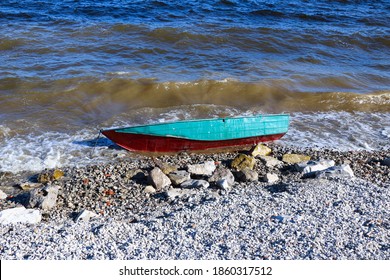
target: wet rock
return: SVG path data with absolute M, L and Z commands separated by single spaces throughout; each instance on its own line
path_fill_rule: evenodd
M 284 154 L 282 158 L 282 161 L 289 164 L 293 164 L 302 162 L 309 161 L 310 160 L 310 156 L 299 154 Z
M 92 218 L 94 218 L 98 216 L 99 215 L 91 211 L 83 209 L 80 213 L 79 213 L 75 219 L 75 221 L 76 223 L 80 221 L 87 222 Z
M 297 171 L 302 172 L 304 176 L 307 176 L 314 175 L 315 172 L 324 170 L 335 165 L 335 162 L 332 160 L 323 160 L 319 161 L 309 161 L 295 164 L 294 167 Z
M 216 168 L 215 162 L 213 161 L 206 161 L 206 162 L 202 164 L 198 164 L 188 165 L 188 172 L 192 173 L 190 174 L 198 175 L 211 176 Z
M 30 191 L 30 196 L 29 203 L 28 203 L 30 207 L 38 207 L 42 209 L 47 210 L 52 208 L 56 206 L 56 203 L 59 189 L 58 186 L 45 186 L 45 187 L 37 189 Z
M 259 144 L 253 148 L 250 152 L 251 156 L 255 157 L 258 156 L 267 156 L 271 154 L 272 150 L 268 147 L 262 144 Z
M 186 181 L 181 184 L 180 185 L 181 188 L 191 189 L 194 188 L 205 188 L 209 187 L 209 182 L 208 182 L 204 180 L 197 180 L 191 179 Z
M 327 178 L 344 177 L 348 177 L 350 178 L 355 177 L 353 171 L 350 167 L 349 165 L 343 165 L 339 166 L 335 166 L 328 168 L 324 170 L 318 171 L 315 173 L 315 177 L 318 178 Z
M 171 183 L 170 179 L 162 172 L 160 168 L 156 167 L 154 169 L 150 171 L 149 178 L 150 183 L 155 187 L 157 191 L 160 191 L 165 187 L 169 186 Z
M 270 183 L 274 183 L 278 181 L 279 179 L 278 175 L 273 173 L 267 173 L 264 177 L 264 181 Z
M 259 177 L 257 172 L 248 168 L 246 168 L 244 169 L 239 171 L 235 173 L 237 180 L 244 182 L 249 181 L 258 181 L 258 177 Z
M 168 176 L 172 183 L 177 186 L 186 181 L 191 179 L 190 177 L 190 173 L 186 172 L 188 171 L 181 170 L 179 171 L 173 171 L 172 173 L 168 174 Z
M 233 185 L 235 180 L 234 176 L 230 170 L 226 168 L 222 167 L 220 167 L 215 170 L 213 174 L 209 179 L 209 182 L 214 182 L 218 185 L 217 186 L 221 185 L 225 186 L 226 184 L 230 186 L 232 186 Z
M 247 168 L 252 170 L 254 166 L 256 163 L 256 159 L 250 156 L 244 154 L 240 154 L 232 161 L 231 166 L 231 167 L 239 171 L 244 169 Z
M 2 199 L 2 200 L 7 198 L 7 194 L 5 193 L 1 190 L 0 191 L 0 199 Z
M 35 224 L 40 222 L 42 218 L 41 214 L 39 210 L 29 209 L 24 208 L 26 207 L 17 207 L 15 208 L 7 209 L 0 212 L 0 224 L 13 224 L 20 223 Z
M 267 167 L 271 168 L 283 165 L 283 162 L 273 157 L 269 156 L 261 156 L 260 159 L 266 166 Z

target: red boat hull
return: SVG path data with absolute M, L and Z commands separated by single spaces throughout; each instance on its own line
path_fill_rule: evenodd
M 187 151 L 200 151 L 220 149 L 243 146 L 255 145 L 261 142 L 273 141 L 281 138 L 285 133 L 279 134 L 260 136 L 245 138 L 214 141 L 203 141 L 171 137 L 165 137 L 141 134 L 121 133 L 114 130 L 106 130 L 101 132 L 108 138 L 120 146 L 130 151 L 143 152 L 172 153 Z

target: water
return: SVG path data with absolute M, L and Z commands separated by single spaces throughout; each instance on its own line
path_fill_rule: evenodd
M 128 1 L 114 0 L 94 1 L 2 0 L 0 7 L 0 171 L 21 171 L 109 161 L 127 153 L 112 146 L 110 141 L 101 138 L 97 143 L 94 139 L 101 128 L 184 119 L 286 112 L 292 116 L 291 128 L 280 144 L 316 147 L 329 147 L 342 150 L 385 150 L 390 148 L 390 5 L 387 1 Z

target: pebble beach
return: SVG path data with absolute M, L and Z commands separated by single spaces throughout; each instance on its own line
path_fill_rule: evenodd
M 25 259 L 48 260 L 133 260 L 140 259 L 163 260 L 197 260 L 210 259 L 217 260 L 238 259 L 303 260 L 311 259 L 324 260 L 390 260 L 390 193 L 389 189 L 390 155 L 389 151 L 358 151 L 342 152 L 329 149 L 300 149 L 273 144 L 259 145 L 267 150 L 256 154 L 249 150 L 208 154 L 183 154 L 156 157 L 128 154 L 110 163 L 43 171 L 35 174 L 16 174 L 5 172 L 1 173 L 0 186 L 3 196 L 0 202 L 0 231 L 1 237 L 0 258 L 4 260 Z M 5 211 L 11 209 L 26 211 L 32 220 L 7 216 Z M 330 162 L 330 166 L 317 167 Z M 289 158 L 285 155 L 302 156 Z M 346 167 L 344 172 L 338 167 Z

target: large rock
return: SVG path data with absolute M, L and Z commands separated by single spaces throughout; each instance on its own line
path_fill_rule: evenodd
M 310 156 L 299 154 L 284 154 L 282 158 L 282 161 L 289 164 L 293 164 L 302 162 L 309 161 L 310 160 Z
M 248 168 L 246 168 L 244 169 L 239 171 L 235 173 L 237 180 L 244 182 L 249 181 L 258 181 L 258 178 L 259 176 L 257 172 Z
M 209 183 L 207 181 L 203 180 L 197 180 L 191 179 L 182 183 L 180 186 L 182 188 L 190 189 L 195 188 L 205 188 L 209 187 Z
M 168 175 L 169 178 L 174 185 L 177 186 L 186 181 L 191 179 L 190 177 L 190 173 L 187 173 L 189 172 L 182 170 L 178 170 L 180 171 L 175 171 L 169 174 Z
M 40 222 L 42 218 L 41 214 L 39 210 L 29 209 L 24 208 L 26 207 L 17 207 L 15 208 L 7 209 L 0 212 L 0 224 L 13 224 L 20 223 L 35 224 Z
M 215 182 L 217 186 L 219 186 L 223 188 L 226 188 L 227 186 L 231 186 L 233 185 L 235 180 L 234 176 L 230 170 L 226 168 L 222 167 L 220 167 L 215 170 L 213 174 L 209 179 L 209 182 Z
M 351 178 L 355 177 L 353 171 L 349 165 L 342 165 L 340 166 L 335 166 L 327 168 L 327 169 L 315 172 L 315 177 L 320 178 L 327 178 L 344 177 Z
M 256 163 L 256 159 L 250 156 L 244 154 L 240 154 L 234 159 L 233 160 L 231 164 L 231 167 L 239 171 L 244 169 L 247 168 L 252 170 L 254 166 Z
M 269 156 L 261 156 L 260 159 L 266 166 L 270 168 L 277 167 L 283 165 L 283 162 L 273 157 Z
M 160 168 L 156 167 L 154 169 L 150 171 L 149 178 L 151 184 L 155 187 L 157 191 L 160 191 L 165 187 L 169 186 L 171 183 L 170 179 L 162 172 Z
M 160 164 L 159 167 L 163 173 L 167 175 L 173 172 L 178 170 L 178 166 L 163 162 L 163 163 Z
M 59 189 L 58 186 L 53 186 L 49 185 L 51 186 L 46 186 L 42 188 L 34 189 L 30 191 L 30 196 L 29 201 L 28 203 L 30 207 L 38 207 L 43 209 L 46 210 L 50 209 L 56 206 L 56 203 Z
M 267 156 L 271 154 L 272 150 L 268 147 L 262 144 L 257 144 L 250 152 L 251 156 L 255 157 L 258 156 Z
M 298 171 L 303 173 L 303 175 L 307 176 L 314 175 L 315 172 L 319 171 L 324 170 L 335 165 L 335 162 L 332 160 L 322 160 L 320 161 L 309 161 L 295 164 L 295 169 Z
M 195 175 L 200 175 L 211 176 L 216 168 L 215 162 L 213 161 L 206 161 L 205 163 L 199 164 L 188 165 L 188 172 Z

